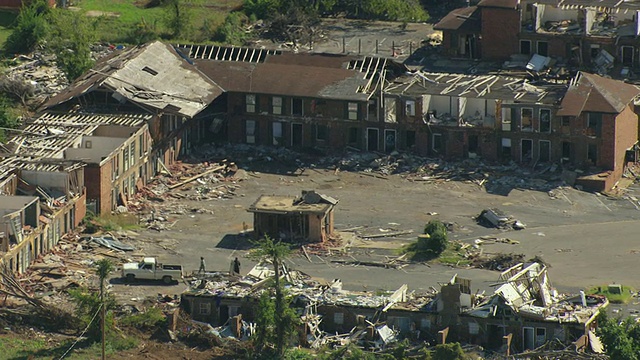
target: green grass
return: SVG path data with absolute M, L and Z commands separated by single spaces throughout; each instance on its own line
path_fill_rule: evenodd
M 11 27 L 13 24 L 18 13 L 5 11 L 0 11 L 0 45 L 4 44 L 6 40 L 12 31 Z
M 457 242 L 453 242 L 449 241 L 446 248 L 440 256 L 435 260 L 438 262 L 444 264 L 450 265 L 461 266 L 470 264 L 470 260 L 469 260 L 464 257 L 465 251 L 461 249 L 461 243 Z
M 100 40 L 110 42 L 123 42 L 130 30 L 142 21 L 154 27 L 159 35 L 164 38 L 168 37 L 168 31 L 164 23 L 166 16 L 165 9 L 158 7 L 143 8 L 144 1 L 122 0 L 79 0 L 76 6 L 85 11 L 99 11 L 119 15 L 114 17 L 108 15 L 96 18 L 96 27 Z M 206 20 L 212 28 L 222 24 L 229 11 L 240 7 L 244 0 L 204 0 L 192 8 L 191 17 L 192 32 L 189 42 L 209 42 L 200 31 Z
M 31 339 L 26 337 L 22 338 L 16 338 L 12 336 L 6 336 L 2 335 L 0 338 L 0 353 L 3 359 L 27 359 L 29 355 L 43 350 L 47 348 L 47 342 L 43 339 Z
M 597 287 L 591 288 L 586 294 L 593 295 L 602 295 L 606 296 L 610 303 L 621 304 L 625 304 L 629 302 L 633 296 L 633 294 L 636 291 L 632 288 L 627 286 L 622 286 L 622 294 L 614 294 L 609 292 L 607 285 L 603 285 Z
M 45 339 L 34 339 L 13 334 L 11 335 L 0 335 L 0 359 L 15 360 L 40 359 L 58 359 L 70 348 L 73 343 L 73 339 L 62 342 L 58 344 L 49 344 Z M 84 360 L 99 359 L 101 352 L 101 343 L 95 343 L 88 346 L 80 342 L 66 355 L 64 359 L 69 360 Z M 131 336 L 126 338 L 118 338 L 116 342 L 107 342 L 106 351 L 107 355 L 134 348 L 138 345 L 138 341 Z

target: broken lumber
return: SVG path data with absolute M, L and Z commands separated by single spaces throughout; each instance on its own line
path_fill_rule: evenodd
M 405 231 L 393 232 L 389 233 L 375 234 L 365 235 L 361 235 L 362 238 L 374 238 L 391 237 L 401 235 L 405 235 L 413 233 L 413 230 L 407 230 Z
M 169 186 L 168 189 L 171 190 L 182 186 L 195 180 L 211 173 L 217 171 L 221 170 L 225 168 L 225 165 L 221 165 L 208 170 L 200 174 L 191 177 L 185 180 L 173 185 Z

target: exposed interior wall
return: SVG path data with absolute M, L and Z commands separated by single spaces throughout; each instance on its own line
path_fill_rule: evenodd
M 70 148 L 66 150 L 65 155 L 66 159 L 81 160 L 90 163 L 99 163 L 114 150 L 126 141 L 123 138 L 115 137 L 84 136 L 82 140 L 80 148 Z
M 68 174 L 61 172 L 33 171 L 26 170 L 22 170 L 21 174 L 21 178 L 30 184 L 35 184 L 43 188 L 54 190 L 58 191 L 64 194 L 67 194 L 68 187 L 67 189 Z

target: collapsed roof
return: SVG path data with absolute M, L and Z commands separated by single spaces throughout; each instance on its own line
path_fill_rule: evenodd
M 197 68 L 228 92 L 237 92 L 347 100 L 366 100 L 375 90 L 380 80 L 387 72 L 400 73 L 405 70 L 403 66 L 388 59 L 375 57 L 360 57 L 345 55 L 310 53 L 294 53 L 246 48 L 232 48 L 207 45 L 178 45 L 178 49 L 195 62 Z
M 474 317 L 485 318 L 496 317 L 496 310 L 501 305 L 509 307 L 513 312 L 518 314 L 522 317 L 534 320 L 555 322 L 587 324 L 599 313 L 600 309 L 604 308 L 609 305 L 606 297 L 592 295 L 561 297 L 551 285 L 548 276 L 546 267 L 539 263 L 533 263 L 527 266 L 521 263 L 506 270 L 500 274 L 496 290 L 493 295 L 481 304 L 465 312 L 466 314 Z
M 114 92 L 113 97 L 122 102 L 127 100 L 147 110 L 158 112 L 165 112 L 189 117 L 193 117 L 203 110 L 217 97 L 222 93 L 222 89 L 210 79 L 199 72 L 197 68 L 180 54 L 170 45 L 157 41 L 119 52 L 100 61 L 90 70 L 78 79 L 67 89 L 49 100 L 44 106 L 48 108 L 61 104 L 102 87 Z

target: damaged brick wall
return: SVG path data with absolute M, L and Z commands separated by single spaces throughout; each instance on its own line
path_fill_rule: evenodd
M 510 55 L 519 53 L 519 44 L 518 35 L 520 32 L 520 12 L 516 9 L 481 7 L 481 34 L 482 38 L 481 43 L 482 58 L 489 60 L 499 60 L 508 59 Z

